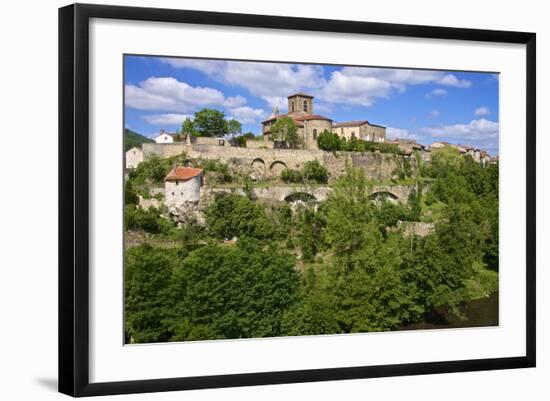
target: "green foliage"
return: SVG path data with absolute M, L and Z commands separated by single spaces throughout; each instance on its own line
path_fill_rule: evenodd
M 193 120 L 191 118 L 187 117 L 182 123 L 181 132 L 183 134 L 194 136 L 199 136 L 198 132 Z
M 331 151 L 372 152 L 377 151 L 384 153 L 401 154 L 399 147 L 395 144 L 366 141 L 353 137 L 347 142 L 345 138 L 341 138 L 338 134 L 325 130 L 318 136 L 317 143 L 320 150 Z
M 125 127 L 124 132 L 124 150 L 125 152 L 134 147 L 140 147 L 144 143 L 153 143 L 153 140 L 135 132 Z
M 124 215 L 125 219 L 125 226 L 126 230 L 135 230 L 140 229 L 153 234 L 167 234 L 174 226 L 173 222 L 160 216 L 160 211 L 157 209 L 152 207 L 147 210 L 145 210 L 132 204 L 125 205 L 125 211 Z
M 303 141 L 298 132 L 298 128 L 293 119 L 289 117 L 280 117 L 271 128 L 272 138 L 275 141 L 279 141 L 286 142 L 290 148 L 296 149 L 303 145 Z
M 281 179 L 286 183 L 317 183 L 326 184 L 328 181 L 328 172 L 326 168 L 320 164 L 317 160 L 313 160 L 305 163 L 302 170 L 286 169 L 281 172 Z
M 234 194 L 225 194 L 217 198 L 205 211 L 206 220 L 210 231 L 215 238 L 224 239 L 247 237 L 262 239 L 270 239 L 277 236 L 277 230 L 275 225 L 269 220 L 265 211 L 262 207 L 246 197 Z
M 214 244 L 210 244 L 190 253 L 175 271 L 172 281 L 172 299 L 178 300 L 173 321 L 176 333 L 174 340 L 241 338 L 276 336 L 281 334 L 281 322 L 283 313 L 295 302 L 299 285 L 299 277 L 294 268 L 293 258 L 288 254 L 280 252 L 273 246 L 265 248 L 254 241 L 239 241 L 236 247 L 226 247 Z
M 304 178 L 301 171 L 300 170 L 288 169 L 289 168 L 285 169 L 281 172 L 281 179 L 286 183 L 302 183 L 304 179 Z
M 145 160 L 138 165 L 136 169 L 130 171 L 129 178 L 134 184 L 153 183 L 162 183 L 165 177 L 173 166 L 174 162 L 168 159 L 162 159 L 156 155 L 151 155 Z
M 226 130 L 228 134 L 234 135 L 241 134 L 242 130 L 242 126 L 240 122 L 234 119 L 229 119 L 231 120 L 226 120 Z
M 323 237 L 323 233 L 326 223 L 324 216 L 313 208 L 309 207 L 301 207 L 295 218 L 297 235 L 296 236 L 297 242 L 299 246 L 303 260 L 309 262 L 313 262 L 319 250 L 323 248 L 324 242 Z
M 195 113 L 193 121 L 193 135 L 203 137 L 221 137 L 228 133 L 228 128 L 224 113 L 218 110 L 206 108 Z
M 126 181 L 125 184 L 125 205 L 137 205 L 139 202 L 139 198 L 137 192 L 133 189 L 132 182 L 130 181 Z
M 318 135 L 317 141 L 319 149 L 327 151 L 335 151 L 340 150 L 340 140 L 339 136 L 335 133 L 329 132 L 328 130 L 324 130 L 323 132 Z
M 320 164 L 318 160 L 312 160 L 314 161 L 309 161 L 304 164 L 303 171 L 303 175 L 306 181 L 326 184 L 328 181 L 328 171 L 324 166 Z
M 140 342 L 328 334 L 391 330 L 409 322 L 418 321 L 427 312 L 440 307 L 458 310 L 463 302 L 488 295 L 498 289 L 498 166 L 483 166 L 446 148 L 435 152 L 433 164 L 418 165 L 420 176 L 406 203 L 393 203 L 386 200 L 373 202 L 371 198 L 372 184 L 361 169 L 350 168 L 332 184 L 332 190 L 326 201 L 298 203 L 264 203 L 254 200 L 252 186 L 248 183 L 247 197 L 231 193 L 217 197 L 205 210 L 205 224 L 191 220 L 177 229 L 156 210 L 143 211 L 133 204 L 140 182 L 154 182 L 160 163 L 154 160 L 130 178 L 125 188 L 127 229 L 143 229 L 155 235 L 178 232 L 178 247 L 172 250 L 143 247 L 131 248 L 126 254 L 126 330 L 132 341 Z M 301 171 L 287 169 L 282 174 L 283 181 L 295 183 L 327 182 L 327 174 L 317 162 L 308 162 Z M 397 225 L 399 221 L 424 221 L 430 218 L 435 224 L 434 232 L 424 237 L 405 235 L 401 231 L 388 229 Z M 204 161 L 199 164 L 209 173 L 230 174 L 226 164 L 213 161 Z M 351 140 L 344 145 L 365 150 L 371 144 Z M 219 240 L 238 238 L 235 244 Z
M 246 144 L 247 140 L 253 140 L 257 139 L 255 135 L 251 132 L 247 132 L 234 138 L 234 142 L 237 146 L 242 147 L 246 147 Z
M 172 266 L 170 254 L 162 249 L 157 250 L 147 245 L 144 245 L 127 249 L 125 253 L 125 329 L 132 342 L 142 343 L 167 341 L 173 336 L 167 319 L 172 312 L 173 308 L 172 300 L 168 291 L 172 274 Z

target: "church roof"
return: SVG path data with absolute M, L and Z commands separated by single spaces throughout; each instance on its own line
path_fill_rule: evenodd
M 296 113 L 289 113 L 285 114 L 281 114 L 272 116 L 261 122 L 265 123 L 284 117 L 291 117 L 298 126 L 303 126 L 303 121 L 316 120 L 321 120 L 332 121 L 332 119 L 318 114 L 310 115 L 308 114 L 296 115 Z
M 195 177 L 200 175 L 203 171 L 202 169 L 189 167 L 176 166 L 171 170 L 165 178 L 165 181 L 182 180 L 188 180 Z
M 306 115 L 295 117 L 294 120 L 298 121 L 317 120 L 324 120 L 331 121 L 333 120 L 329 118 L 321 115 L 315 114 L 311 115 Z
M 333 124 L 333 127 L 349 127 L 358 126 L 366 124 L 368 124 L 370 123 L 366 120 L 354 120 L 352 121 L 348 121 L 336 123 Z
M 309 95 L 302 92 L 298 92 L 296 93 L 295 93 L 291 95 L 287 96 L 287 98 L 289 98 L 297 96 L 305 97 L 310 98 L 314 98 L 314 96 Z

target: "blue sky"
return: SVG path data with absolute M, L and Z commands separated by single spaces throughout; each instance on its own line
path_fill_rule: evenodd
M 366 119 L 372 123 L 386 126 L 388 138 L 410 138 L 424 144 L 441 141 L 474 145 L 486 150 L 493 155 L 498 155 L 499 110 L 498 97 L 498 75 L 489 73 L 362 67 L 350 67 L 304 64 L 292 64 L 142 56 L 125 56 L 125 127 L 147 136 L 154 136 L 162 129 L 171 132 L 177 131 L 185 118 L 206 107 L 222 110 L 228 118 L 235 118 L 242 123 L 244 132 L 250 131 L 258 135 L 261 131 L 261 121 L 270 115 L 274 106 L 279 107 L 281 113 L 287 113 L 286 96 L 299 91 L 314 95 L 314 111 L 336 121 L 359 120 Z

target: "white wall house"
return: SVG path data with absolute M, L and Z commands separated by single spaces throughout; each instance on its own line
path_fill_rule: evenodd
M 125 153 L 125 167 L 128 169 L 133 169 L 137 167 L 142 161 L 143 163 L 143 152 L 141 148 L 137 147 L 134 147 L 130 149 Z
M 161 130 L 159 134 L 155 137 L 154 138 L 155 142 L 159 144 L 170 143 L 174 143 L 174 135 L 176 134 L 171 134 L 166 132 L 163 130 Z
M 177 207 L 189 202 L 197 203 L 200 198 L 200 189 L 203 183 L 203 170 L 201 169 L 188 167 L 174 167 L 165 178 L 165 205 L 169 207 L 173 206 Z

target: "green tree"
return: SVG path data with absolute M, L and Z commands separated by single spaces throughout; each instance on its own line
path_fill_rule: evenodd
M 270 220 L 262 207 L 246 197 L 234 194 L 226 194 L 218 197 L 206 210 L 205 213 L 207 224 L 211 233 L 217 238 L 224 239 L 247 237 L 259 239 L 269 239 L 277 236 L 277 231 L 276 227 Z
M 181 133 L 187 135 L 195 136 L 199 136 L 195 125 L 193 120 L 191 118 L 187 117 L 183 122 L 181 128 Z
M 328 130 L 324 130 L 323 132 L 319 134 L 317 141 L 319 148 L 326 151 L 336 151 L 341 149 L 341 141 L 339 137 L 336 133 L 329 132 Z
M 296 302 L 299 280 L 291 255 L 278 251 L 274 245 L 266 248 L 254 241 L 239 241 L 236 247 L 226 247 L 215 244 L 209 244 L 192 252 L 175 271 L 172 288 L 172 298 L 179 300 L 175 309 L 174 325 L 176 334 L 175 340 L 264 337 L 281 335 L 281 322 L 284 311 Z
M 169 318 L 173 309 L 173 302 L 168 291 L 171 280 L 172 272 L 171 255 L 165 250 L 156 250 L 147 244 L 136 247 L 128 248 L 125 253 L 125 278 L 124 282 L 125 288 L 125 329 L 132 342 L 142 343 L 153 342 L 161 342 L 169 340 L 172 335 L 169 322 Z
M 193 124 L 196 131 L 192 134 L 202 137 L 222 137 L 228 133 L 228 128 L 224 113 L 218 110 L 206 108 L 194 114 Z
M 235 136 L 241 134 L 242 130 L 242 126 L 240 122 L 235 119 L 228 119 L 230 120 L 226 120 L 226 131 L 233 136 Z
M 298 128 L 296 124 L 292 118 L 288 117 L 280 117 L 271 128 L 272 138 L 276 141 L 283 141 L 287 143 L 289 147 L 295 149 L 301 147 L 303 143 L 302 139 L 298 133 Z
M 304 164 L 303 171 L 303 177 L 308 181 L 326 184 L 328 181 L 328 172 L 326 168 L 320 164 L 318 160 L 312 160 L 314 161 L 309 161 Z

